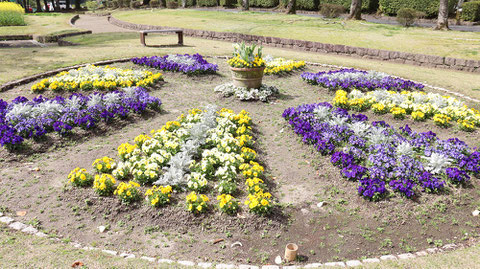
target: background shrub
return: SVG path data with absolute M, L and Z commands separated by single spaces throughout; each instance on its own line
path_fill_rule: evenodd
M 138 1 L 132 1 L 130 4 L 130 8 L 134 9 L 138 9 L 142 6 L 142 2 Z
M 249 4 L 251 5 L 249 6 L 256 7 L 269 8 L 278 6 L 279 4 L 279 0 L 250 0 Z M 298 0 L 297 1 L 297 6 L 298 4 Z
M 157 0 L 150 0 L 149 5 L 151 8 L 158 8 L 160 6 L 160 2 Z
M 351 0 L 297 0 L 297 9 L 304 10 L 321 10 L 321 6 L 324 4 L 334 4 L 343 6 L 345 9 L 345 11 L 349 10 L 351 4 Z M 362 0 L 362 10 L 365 12 L 376 12 L 378 8 L 379 4 L 379 0 Z M 282 7 L 286 7 L 288 3 L 288 0 L 280 0 L 280 4 Z
M 0 2 L 0 26 L 15 26 L 24 25 L 26 24 L 24 20 L 24 10 L 22 6 L 18 4 L 11 2 Z
M 167 0 L 166 3 L 166 7 L 169 9 L 174 9 L 178 8 L 179 5 L 177 1 L 175 0 Z
M 480 1 L 475 1 L 471 2 L 467 2 L 462 5 L 462 8 L 461 19 L 467 21 L 480 21 Z
M 388 15 L 396 15 L 398 11 L 402 8 L 411 8 L 421 12 L 425 12 L 426 16 L 431 18 L 438 15 L 439 4 L 439 0 L 379 0 L 379 9 L 384 13 Z M 458 0 L 449 0 L 449 13 L 452 14 L 454 13 L 454 8 Z
M 227 8 L 232 8 L 237 6 L 238 2 L 237 0 L 220 0 L 220 5 Z
M 203 6 L 206 7 L 210 7 L 217 6 L 217 0 L 197 0 L 197 5 L 201 7 Z
M 185 0 L 185 7 L 192 7 L 196 5 L 196 1 L 194 0 Z M 183 0 L 177 0 L 178 5 L 179 7 L 183 7 Z
M 344 13 L 346 9 L 345 8 L 344 6 L 335 4 L 330 4 L 326 3 L 321 5 L 320 14 L 327 18 L 334 18 L 339 17 L 340 14 Z
M 401 8 L 397 13 L 397 20 L 402 26 L 407 27 L 412 26 L 414 23 L 417 17 L 417 11 L 413 9 L 409 8 Z

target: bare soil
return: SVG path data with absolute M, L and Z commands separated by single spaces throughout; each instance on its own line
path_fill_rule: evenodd
M 69 139 L 50 135 L 42 142 L 30 141 L 24 152 L 11 152 L 0 148 L 0 211 L 7 211 L 13 216 L 16 211 L 27 210 L 27 215 L 17 218 L 34 225 L 51 234 L 92 246 L 164 258 L 207 261 L 272 264 L 276 255 L 282 255 L 286 243 L 293 242 L 299 245 L 301 257 L 298 262 L 321 262 L 354 259 L 392 253 L 403 253 L 470 239 L 478 236 L 479 220 L 470 213 L 480 206 L 479 179 L 474 178 L 470 187 L 450 188 L 448 193 L 438 195 L 424 194 L 411 201 L 397 195 L 376 203 L 366 201 L 357 195 L 356 184 L 342 179 L 338 170 L 331 165 L 328 157 L 321 156 L 309 146 L 303 144 L 281 117 L 283 109 L 305 103 L 331 101 L 334 94 L 325 89 L 304 83 L 299 76 L 299 72 L 283 77 L 274 76 L 266 77 L 264 83 L 278 87 L 282 94 L 271 103 L 242 102 L 234 98 L 225 98 L 213 92 L 215 86 L 231 80 L 225 60 L 208 59 L 220 65 L 219 75 L 191 77 L 178 73 L 165 72 L 165 83 L 152 88 L 150 93 L 162 99 L 163 113 L 150 113 L 105 125 L 95 132 L 79 131 Z M 272 191 L 279 203 L 272 216 L 260 217 L 244 211 L 234 218 L 215 211 L 196 217 L 184 209 L 184 194 L 175 195 L 174 204 L 155 210 L 140 203 L 128 206 L 120 203 L 117 199 L 98 197 L 92 189 L 72 188 L 67 182 L 67 174 L 77 166 L 89 169 L 96 158 L 116 155 L 117 146 L 134 138 L 138 134 L 160 128 L 166 121 L 173 120 L 189 109 L 212 103 L 238 111 L 244 109 L 250 112 L 255 126 L 256 148 L 266 169 L 266 176 Z M 389 116 L 378 117 L 366 111 L 371 120 L 381 119 L 396 126 L 409 124 L 413 130 L 422 131 L 433 130 L 440 138 L 458 137 L 472 146 L 480 146 L 479 131 L 471 133 L 436 127 L 432 122 L 417 123 L 410 120 L 396 120 Z M 9 100 L 19 95 L 33 96 L 29 92 L 30 84 L 0 93 L 0 98 Z M 99 225 L 107 226 L 108 232 L 98 233 Z M 115 65 L 121 67 L 140 68 L 129 63 Z M 242 246 L 230 247 L 236 241 L 242 242 Z M 320 209 L 316 204 L 320 201 L 326 202 Z M 307 71 L 319 71 L 319 68 L 308 68 Z

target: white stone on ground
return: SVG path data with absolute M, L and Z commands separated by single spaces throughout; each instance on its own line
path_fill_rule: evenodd
M 233 264 L 217 264 L 216 267 L 216 269 L 234 269 L 235 267 L 235 265 Z
M 322 264 L 320 263 L 310 263 L 312 264 L 308 264 L 303 267 L 305 268 L 318 268 L 322 266 Z
M 425 256 L 429 254 L 425 251 L 419 251 L 415 253 L 417 256 Z
M 328 262 L 330 263 L 325 263 L 324 266 L 337 267 L 346 267 L 345 263 L 343 262 Z
M 16 230 L 21 230 L 27 228 L 28 226 L 20 222 L 14 222 L 10 224 L 9 227 Z
M 479 216 L 480 214 L 480 210 L 476 210 L 472 212 L 472 215 L 475 216 Z
M 22 228 L 22 232 L 30 234 L 34 234 L 38 232 L 38 230 L 32 226 L 29 226 L 27 227 L 23 229 Z
M 280 269 L 280 267 L 276 265 L 266 265 L 262 266 L 262 269 Z
M 403 260 L 406 259 L 411 259 L 417 257 L 414 254 L 410 253 L 405 253 L 397 255 L 399 259 Z
M 46 234 L 42 232 L 37 232 L 35 235 L 39 237 L 47 237 L 47 234 Z
M 98 229 L 100 233 L 103 233 L 106 229 L 106 227 L 104 226 L 98 226 Z
M 124 258 L 127 259 L 135 258 L 135 255 L 134 254 L 126 253 L 121 253 L 119 256 Z
M 362 263 L 358 260 L 349 260 L 351 261 L 346 261 L 346 265 L 349 267 L 353 267 L 362 266 Z
M 381 256 L 380 259 L 381 260 L 397 260 L 397 257 L 393 255 L 383 255 L 385 256 Z
M 368 258 L 361 261 L 364 263 L 375 263 L 380 262 L 380 259 L 376 258 Z
M 213 264 L 211 263 L 204 262 L 200 262 L 196 265 L 199 267 L 204 268 L 211 268 Z
M 165 263 L 170 264 L 174 263 L 174 261 L 169 259 L 160 259 L 159 258 L 158 263 Z
M 433 253 L 431 254 L 436 253 L 440 250 L 437 248 L 429 248 L 425 250 L 429 253 Z
M 104 253 L 116 256 L 118 253 L 117 251 L 109 250 L 102 250 L 103 253 L 104 251 Z
M 7 224 L 7 225 L 15 221 L 13 220 L 15 219 L 6 216 L 4 217 L 0 217 L 0 222 Z
M 258 266 L 251 265 L 247 265 L 241 264 L 240 266 L 239 264 L 239 269 L 260 269 L 260 267 Z
M 146 260 L 150 262 L 155 262 L 156 259 L 152 257 L 143 256 L 139 258 L 145 260 Z
M 179 261 L 176 263 L 186 266 L 195 266 L 195 263 L 191 261 Z
M 275 261 L 276 264 L 282 264 L 282 260 L 281 256 L 277 255 L 279 256 L 276 256 Z

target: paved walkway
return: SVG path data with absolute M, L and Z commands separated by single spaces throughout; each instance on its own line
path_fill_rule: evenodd
M 80 15 L 79 19 L 75 22 L 74 26 L 81 29 L 90 30 L 94 33 L 98 33 L 119 32 L 135 32 L 135 31 L 127 29 L 122 28 L 109 23 L 107 17 L 108 16 L 98 16 L 84 15 Z
M 46 47 L 47 45 L 39 42 L 35 40 L 10 40 L 8 41 L 0 41 L 0 48 L 17 48 L 36 47 Z

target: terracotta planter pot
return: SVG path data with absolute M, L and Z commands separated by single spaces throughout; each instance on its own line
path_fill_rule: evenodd
M 285 255 L 284 257 L 287 262 L 291 262 L 295 260 L 297 255 L 298 247 L 296 244 L 292 243 L 288 243 L 286 246 L 285 251 Z
M 232 75 L 234 85 L 238 87 L 251 88 L 256 88 L 254 89 L 260 88 L 261 84 L 262 86 L 262 81 L 265 67 L 247 68 L 238 68 L 230 67 L 230 68 Z

